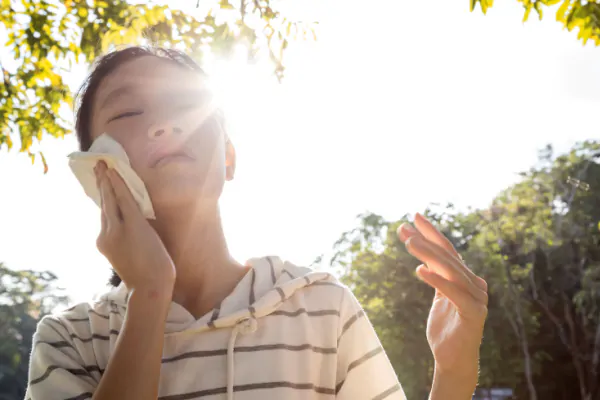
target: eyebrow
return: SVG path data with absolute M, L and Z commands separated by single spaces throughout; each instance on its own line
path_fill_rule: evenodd
M 100 105 L 100 109 L 102 109 L 107 106 L 110 102 L 115 100 L 119 97 L 123 95 L 131 95 L 134 90 L 132 86 L 130 85 L 126 85 L 118 88 L 109 93 L 105 98 Z

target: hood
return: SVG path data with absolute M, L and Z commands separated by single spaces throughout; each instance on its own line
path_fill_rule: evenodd
M 166 336 L 197 334 L 210 329 L 231 328 L 227 349 L 227 400 L 234 400 L 235 352 L 235 343 L 239 334 L 246 335 L 256 333 L 260 318 L 270 314 L 275 311 L 291 296 L 298 291 L 319 281 L 336 281 L 331 274 L 323 272 L 315 272 L 309 268 L 299 267 L 287 262 L 283 262 L 280 258 L 271 256 L 263 258 L 248 260 L 247 265 L 251 267 L 249 271 L 230 294 L 214 309 L 196 321 L 190 313 L 177 303 L 172 301 L 166 323 L 165 332 Z M 128 298 L 128 291 L 123 283 L 118 287 L 100 297 L 100 301 L 109 302 L 113 310 L 124 316 Z
M 199 333 L 209 329 L 233 327 L 240 321 L 251 319 L 255 320 L 268 315 L 278 309 L 285 300 L 296 292 L 317 281 L 336 280 L 330 273 L 318 272 L 306 267 L 300 267 L 284 261 L 274 255 L 266 257 L 250 259 L 246 264 L 251 268 L 248 272 L 229 295 L 214 309 L 197 320 L 179 304 L 172 302 L 167 318 L 165 329 L 165 335 L 173 335 L 187 333 Z M 129 291 L 122 282 L 118 287 L 101 296 L 97 301 L 110 303 L 115 311 L 124 316 L 126 309 Z

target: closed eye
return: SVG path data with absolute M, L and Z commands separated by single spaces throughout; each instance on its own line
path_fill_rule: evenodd
M 143 111 L 128 111 L 130 112 L 125 112 L 117 115 L 109 119 L 108 122 L 111 122 L 120 119 L 129 117 L 136 116 L 143 114 Z

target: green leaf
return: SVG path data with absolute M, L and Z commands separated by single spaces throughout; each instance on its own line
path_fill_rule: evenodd
M 564 21 L 565 19 L 565 15 L 568 9 L 571 2 L 571 0 L 564 0 L 560 7 L 558 8 L 556 16 L 557 21 Z
M 524 16 L 522 22 L 525 23 L 528 19 L 532 8 L 531 5 L 525 7 L 525 11 Z
M 539 18 L 539 20 L 542 20 L 543 16 L 543 11 L 541 7 L 541 0 L 540 2 L 539 0 L 534 3 L 534 6 L 538 14 Z
M 228 9 L 226 10 L 234 9 L 233 5 L 230 4 L 228 0 L 220 0 L 219 7 L 222 9 Z
M 48 165 L 43 152 L 40 151 L 39 153 L 43 164 L 44 172 L 42 173 L 47 174 L 48 170 Z

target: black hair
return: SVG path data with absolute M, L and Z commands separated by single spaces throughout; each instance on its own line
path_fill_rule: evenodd
M 97 91 L 103 80 L 120 66 L 130 61 L 146 56 L 152 56 L 161 58 L 175 63 L 180 66 L 199 73 L 205 75 L 203 69 L 189 56 L 182 51 L 153 46 L 128 46 L 108 53 L 96 59 L 93 64 L 91 71 L 75 96 L 75 130 L 81 151 L 88 151 L 92 144 L 91 129 L 92 114 L 94 103 L 94 99 Z M 119 285 L 122 280 L 113 268 L 112 275 L 109 280 L 109 284 L 115 287 Z

